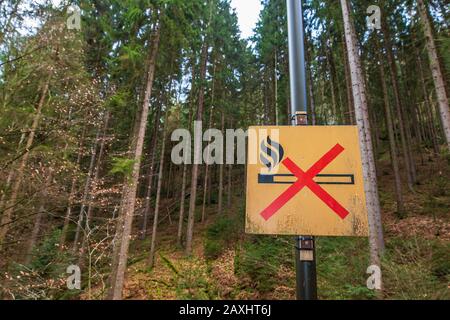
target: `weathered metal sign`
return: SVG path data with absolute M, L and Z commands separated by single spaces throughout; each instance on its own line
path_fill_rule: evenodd
M 345 236 L 368 236 L 368 228 L 366 204 L 363 183 L 362 167 L 357 128 L 353 126 L 307 126 L 287 127 L 251 127 L 249 131 L 253 133 L 249 135 L 249 158 L 247 175 L 246 232 L 254 234 Z

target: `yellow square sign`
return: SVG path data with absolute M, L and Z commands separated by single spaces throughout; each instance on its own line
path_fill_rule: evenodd
M 319 126 L 273 127 L 250 127 L 249 132 L 249 146 L 247 172 L 246 232 L 254 234 L 303 235 L 330 236 L 368 236 L 367 212 L 363 182 L 362 166 L 357 126 Z

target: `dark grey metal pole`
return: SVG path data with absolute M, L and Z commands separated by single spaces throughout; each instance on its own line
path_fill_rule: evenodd
M 289 53 L 291 104 L 291 119 L 292 125 L 308 125 L 306 82 L 305 53 L 304 40 L 303 12 L 301 0 L 287 0 Z M 311 236 L 298 236 L 295 241 L 296 291 L 298 300 L 317 300 L 317 295 L 316 261 L 315 258 L 315 239 Z
M 302 114 L 306 115 L 307 109 L 306 76 L 304 42 L 303 14 L 301 0 L 287 0 L 288 30 L 289 56 L 290 84 L 292 123 L 292 125 L 300 125 L 303 123 L 298 123 L 296 115 Z

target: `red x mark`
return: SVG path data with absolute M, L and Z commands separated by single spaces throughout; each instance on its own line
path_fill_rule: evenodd
M 312 179 L 317 175 L 327 166 L 340 154 L 345 150 L 341 145 L 337 144 L 311 167 L 306 173 L 291 160 L 287 158 L 281 163 L 299 179 L 285 191 L 265 209 L 261 212 L 261 216 L 267 221 L 283 206 L 292 198 L 306 186 L 329 207 L 343 219 L 350 213 Z

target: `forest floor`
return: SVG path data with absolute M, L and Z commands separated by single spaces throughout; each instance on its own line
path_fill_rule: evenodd
M 391 170 L 387 160 L 381 159 L 379 169 L 380 199 L 382 207 L 386 246 L 382 267 L 384 287 L 383 295 L 378 297 L 366 287 L 368 260 L 368 241 L 364 238 L 317 238 L 317 251 L 318 294 L 320 299 L 450 299 L 450 222 L 449 218 L 450 190 L 450 173 L 448 159 L 437 160 L 431 156 L 418 160 L 419 183 L 415 187 L 415 193 L 404 190 L 406 209 L 402 216 L 397 215 Z M 135 241 L 132 246 L 123 299 L 295 299 L 295 275 L 293 263 L 293 240 L 289 237 L 249 236 L 244 234 L 244 199 L 241 194 L 234 196 L 231 207 L 222 216 L 216 215 L 216 205 L 208 208 L 207 221 L 203 223 L 197 222 L 195 226 L 195 236 L 192 256 L 186 257 L 176 242 L 176 222 L 160 227 L 157 256 L 155 267 L 150 270 L 146 265 L 150 240 Z

